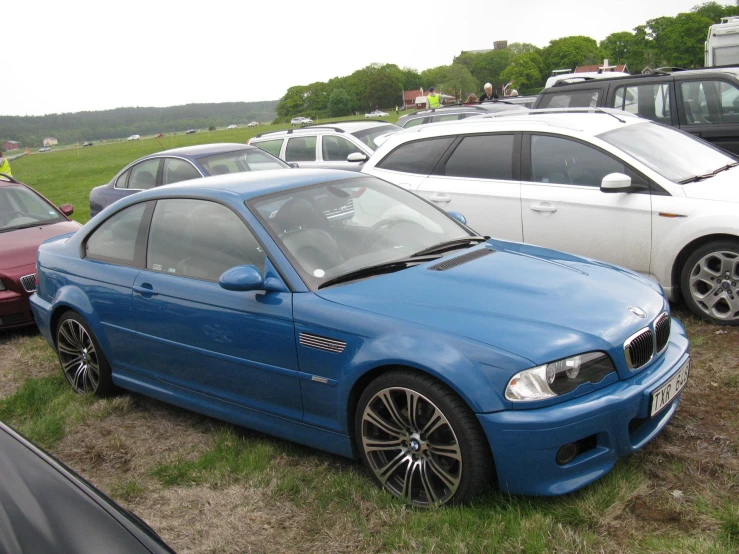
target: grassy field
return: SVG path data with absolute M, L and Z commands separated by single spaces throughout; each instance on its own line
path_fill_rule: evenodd
M 692 373 L 677 414 L 664 432 L 641 452 L 619 462 L 608 476 L 576 493 L 553 499 L 509 497 L 493 489 L 470 506 L 426 512 L 409 508 L 377 488 L 357 463 L 236 427 L 133 394 L 123 393 L 107 400 L 72 394 L 66 385 L 54 353 L 34 329 L 18 333 L 0 333 L 0 418 L 31 438 L 147 522 L 179 553 L 263 552 L 515 552 L 692 553 L 719 554 L 739 552 L 739 344 L 739 328 L 722 328 L 701 322 L 676 305 L 675 314 L 686 323 L 693 351 Z M 89 188 L 106 182 L 126 163 L 160 148 L 154 139 L 74 150 L 27 156 L 13 164 L 14 175 L 43 192 L 56 203 L 74 202 L 78 221 L 87 220 Z M 263 128 L 169 136 L 162 141 L 166 148 L 206 142 L 244 142 Z

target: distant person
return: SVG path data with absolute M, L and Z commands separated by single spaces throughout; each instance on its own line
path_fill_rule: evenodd
M 4 156 L 4 155 L 1 151 L 0 154 L 0 173 L 5 174 L 9 176 L 12 176 L 10 165 L 8 161 Z
M 499 98 L 497 94 L 493 90 L 492 84 L 488 82 L 484 86 L 484 93 L 479 99 L 480 102 L 485 102 L 494 100 Z
M 475 93 L 471 93 L 468 97 L 465 102 L 465 105 L 477 104 L 479 101 L 477 96 Z
M 429 93 L 427 96 L 427 109 L 439 108 L 441 104 L 439 95 L 435 93 L 435 87 L 429 87 Z

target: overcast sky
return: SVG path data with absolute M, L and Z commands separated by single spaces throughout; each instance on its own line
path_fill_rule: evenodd
M 191 2 L 160 0 L 115 2 L 70 0 L 5 0 L 0 9 L 2 56 L 0 115 L 37 115 L 132 106 L 168 106 L 188 103 L 267 100 L 280 98 L 289 86 L 321 81 L 346 74 L 374 62 L 395 64 L 419 70 L 450 63 L 461 50 L 492 49 L 493 41 L 528 42 L 543 47 L 552 39 L 573 35 L 587 35 L 599 41 L 614 32 L 628 31 L 654 17 L 677 15 L 704 0 L 632 0 L 597 2 L 582 0 L 507 0 L 497 1 L 422 0 L 418 1 L 222 0 Z

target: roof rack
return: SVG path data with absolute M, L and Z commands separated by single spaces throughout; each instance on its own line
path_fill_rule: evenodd
M 515 116 L 534 116 L 544 114 L 573 113 L 591 113 L 608 115 L 618 120 L 622 123 L 627 122 L 620 117 L 633 118 L 639 118 L 638 115 L 614 108 L 589 107 L 577 108 L 547 108 L 532 110 L 510 111 L 506 111 L 490 114 L 485 118 L 495 118 Z

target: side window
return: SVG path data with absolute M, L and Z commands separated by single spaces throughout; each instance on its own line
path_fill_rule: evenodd
M 681 82 L 681 89 L 685 119 L 688 124 L 739 123 L 739 90 L 731 83 L 715 80 L 706 80 L 704 81 Z
M 263 273 L 266 256 L 254 237 L 240 218 L 229 209 L 215 202 L 186 199 L 168 199 L 158 201 L 153 216 L 149 236 L 146 263 L 147 269 L 197 279 L 217 281 L 223 272 L 238 265 L 253 264 Z
M 408 128 L 423 124 L 423 123 L 425 119 L 424 117 L 419 117 L 417 118 L 408 120 L 403 126 L 403 128 Z
M 664 123 L 671 124 L 670 109 L 670 88 L 668 83 L 662 84 L 650 84 L 620 87 L 616 91 L 614 97 L 614 107 L 651 120 Z
M 345 138 L 338 136 L 324 135 L 322 138 L 322 156 L 324 161 L 346 161 L 349 155 L 356 152 L 362 153 L 362 151 L 355 145 Z
M 383 169 L 416 174 L 429 175 L 441 157 L 456 137 L 441 137 L 432 139 L 415 141 L 404 144 L 394 150 L 378 163 L 376 167 Z
M 128 188 L 133 189 L 139 189 L 144 190 L 152 188 L 156 186 L 156 178 L 160 162 L 160 158 L 155 158 L 140 163 L 132 168 L 128 184 Z
M 514 135 L 482 135 L 465 137 L 457 147 L 445 165 L 445 176 L 491 179 L 508 180 L 512 179 L 512 166 Z
M 187 180 L 200 178 L 201 176 L 200 172 L 188 161 L 175 158 L 166 158 L 164 161 L 162 184 L 171 184 Z
M 289 162 L 312 162 L 316 161 L 316 136 L 301 136 L 288 139 L 288 140 L 285 152 L 285 160 Z
M 548 94 L 544 95 L 538 108 L 547 108 L 592 107 L 597 107 L 600 94 L 600 89 L 593 90 L 581 90 Z
M 642 179 L 622 163 L 591 147 L 572 140 L 548 136 L 533 135 L 531 141 L 532 178 L 534 182 L 577 185 L 599 187 L 603 178 L 607 175 L 613 173 L 621 173 L 631 176 L 633 184 L 644 183 Z
M 279 157 L 282 146 L 284 139 L 278 139 L 276 140 L 270 140 L 252 143 L 252 145 L 264 150 L 277 157 Z
M 122 265 L 138 265 L 136 246 L 140 233 L 141 222 L 146 208 L 150 203 L 144 202 L 129 207 L 111 216 L 94 231 L 87 240 L 85 246 L 85 257 L 96 260 Z
M 434 116 L 430 118 L 430 123 L 442 122 L 447 121 L 453 121 L 464 118 L 464 114 L 460 114 L 456 113 L 457 114 L 446 114 Z
M 127 182 L 130 173 L 130 169 L 124 172 L 124 173 L 120 175 L 116 181 L 115 186 L 117 188 L 127 188 L 128 186 Z

